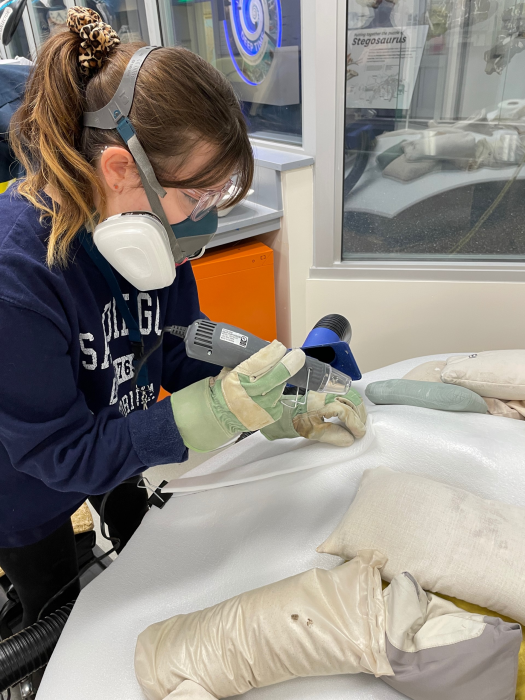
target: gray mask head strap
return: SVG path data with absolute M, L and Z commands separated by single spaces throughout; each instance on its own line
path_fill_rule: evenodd
M 83 122 L 85 126 L 102 129 L 116 129 L 128 147 L 135 161 L 144 188 L 153 212 L 161 221 L 167 233 L 172 253 L 176 263 L 181 263 L 185 259 L 178 242 L 173 232 L 158 198 L 162 198 L 167 194 L 158 181 L 148 158 L 136 135 L 135 131 L 128 117 L 133 101 L 136 80 L 140 69 L 147 56 L 154 50 L 161 47 L 146 46 L 136 51 L 130 60 L 115 94 L 108 104 L 96 111 L 84 113 Z
M 85 126 L 101 129 L 113 129 L 117 128 L 117 123 L 121 117 L 128 117 L 133 101 L 136 80 L 141 67 L 144 61 L 151 52 L 162 47 L 146 46 L 136 51 L 131 58 L 126 68 L 118 88 L 111 100 L 102 108 L 94 112 L 88 112 L 84 113 L 83 122 Z
M 135 133 L 127 141 L 127 145 L 137 165 L 143 173 L 149 184 L 158 197 L 163 198 L 166 194 L 166 192 L 157 179 L 150 162 L 146 154 Z
M 173 257 L 176 263 L 182 263 L 185 259 L 184 255 L 169 223 L 160 201 L 142 169 L 141 165 L 136 161 L 138 171 L 149 202 L 153 212 L 161 221 L 167 234 L 170 247 Z

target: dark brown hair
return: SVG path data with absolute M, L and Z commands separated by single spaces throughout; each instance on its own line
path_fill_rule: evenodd
M 104 216 L 104 192 L 96 171 L 97 160 L 106 145 L 125 145 L 116 130 L 100 130 L 81 126 L 84 111 L 95 111 L 108 103 L 116 91 L 131 55 L 144 44 L 120 44 L 113 49 L 100 70 L 86 82 L 80 71 L 78 60 L 80 37 L 73 32 L 65 31 L 48 39 L 41 50 L 29 80 L 22 105 L 14 115 L 11 131 L 11 145 L 28 176 L 18 186 L 19 192 L 51 219 L 51 232 L 48 245 L 48 264 L 66 264 L 71 243 L 79 229 L 86 224 L 93 225 L 95 217 L 94 192 L 98 192 L 101 202 L 98 214 Z M 171 47 L 154 50 L 144 62 L 137 79 L 133 104 L 129 118 L 162 186 L 187 189 L 211 187 L 236 172 L 238 188 L 235 204 L 247 194 L 253 175 L 253 155 L 240 105 L 229 82 L 213 67 L 197 55 L 183 48 Z M 176 173 L 198 143 L 210 144 L 218 155 L 192 180 L 178 180 Z M 49 208 L 41 193 L 48 184 L 58 196 L 60 203 Z

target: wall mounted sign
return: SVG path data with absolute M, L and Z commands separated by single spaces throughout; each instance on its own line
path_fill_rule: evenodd
M 347 108 L 402 109 L 409 109 L 419 69 L 428 31 L 427 25 L 409 27 L 348 30 L 347 59 Z
M 268 74 L 274 58 L 275 49 L 281 47 L 282 23 L 282 17 L 280 0 L 231 0 L 226 13 L 227 19 L 224 20 L 224 29 L 229 52 L 235 67 L 242 80 L 250 85 L 258 85 L 262 83 Z

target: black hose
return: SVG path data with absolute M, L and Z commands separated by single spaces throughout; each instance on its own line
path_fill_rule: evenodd
M 344 179 L 343 192 L 344 199 L 346 199 L 357 184 L 365 171 L 370 157 L 373 139 L 368 130 L 363 130 L 360 135 L 360 144 L 352 169 Z
M 164 333 L 167 332 L 177 337 L 184 339 L 187 331 L 187 327 L 181 326 L 168 326 L 163 329 L 158 339 L 138 361 L 134 368 L 134 376 L 131 383 L 132 388 L 136 387 L 139 374 L 141 369 L 144 364 L 155 351 L 159 349 L 162 344 Z
M 336 333 L 341 340 L 349 344 L 352 336 L 352 330 L 349 321 L 344 316 L 337 314 L 328 314 L 322 318 L 315 324 L 314 329 L 319 328 L 325 328 L 331 330 Z
M 32 673 L 45 666 L 48 662 L 62 632 L 73 607 L 74 603 L 69 603 L 46 617 L 0 643 L 0 693 L 15 685 Z

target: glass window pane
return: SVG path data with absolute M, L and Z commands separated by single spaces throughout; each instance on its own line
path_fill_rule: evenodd
M 111 25 L 119 35 L 120 38 L 123 43 L 142 41 L 149 45 L 149 37 L 145 7 L 145 0 L 83 0 L 77 4 L 84 6 L 89 7 L 100 14 L 104 22 Z M 152 3 L 155 0 L 146 0 Z
M 525 259 L 525 81 L 525 3 L 507 0 L 348 0 L 344 197 L 342 259 L 376 258 Z
M 67 9 L 62 0 L 39 0 L 33 1 L 31 9 L 34 21 L 33 25 L 35 40 L 38 46 L 51 36 L 62 30 L 66 29 Z
M 145 0 L 111 0 L 105 3 L 97 3 L 97 6 L 105 4 L 109 20 L 109 24 L 116 30 L 123 42 L 128 42 L 143 41 L 149 45 L 149 36 L 145 8 Z
M 300 0 L 203 0 L 159 0 L 159 5 L 164 45 L 181 45 L 197 53 L 221 71 L 231 82 L 243 105 L 243 110 L 252 136 L 267 139 L 301 144 L 302 125 L 301 110 L 300 51 L 301 42 L 300 19 Z

